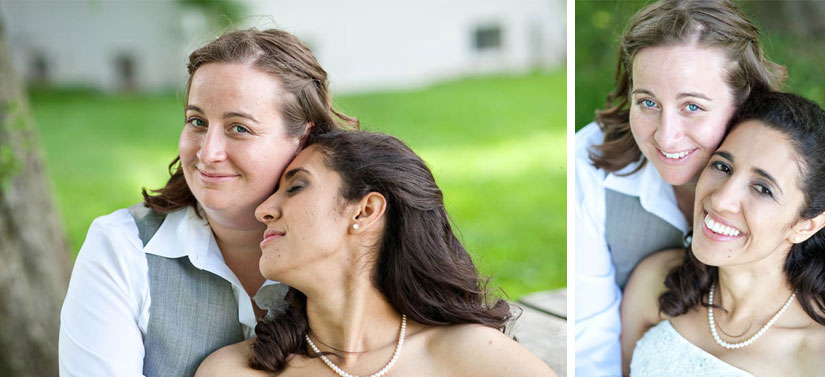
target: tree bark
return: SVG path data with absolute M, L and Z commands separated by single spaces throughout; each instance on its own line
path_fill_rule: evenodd
M 69 272 L 68 247 L 58 214 L 52 200 L 51 189 L 45 174 L 38 138 L 27 100 L 20 82 L 14 73 L 0 20 L 0 376 L 58 376 L 57 352 L 60 308 L 67 286 Z

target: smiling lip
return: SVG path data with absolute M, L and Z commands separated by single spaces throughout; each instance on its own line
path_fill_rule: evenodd
M 236 174 L 217 173 L 211 172 L 206 172 L 198 168 L 199 177 L 202 182 L 209 184 L 217 184 L 227 182 L 239 176 Z
M 679 151 L 674 153 L 664 152 L 661 148 L 656 148 L 659 159 L 663 162 L 670 165 L 680 165 L 684 163 L 693 155 L 698 148 L 693 149 L 684 151 Z
M 737 239 L 744 236 L 744 232 L 735 227 L 734 227 L 724 220 L 707 212 L 703 212 L 705 213 L 702 224 L 702 232 L 709 238 L 716 241 L 727 241 Z
M 260 246 L 262 247 L 267 243 L 270 241 L 283 237 L 285 234 L 285 232 L 276 230 L 267 230 L 264 234 L 263 240 L 261 241 Z

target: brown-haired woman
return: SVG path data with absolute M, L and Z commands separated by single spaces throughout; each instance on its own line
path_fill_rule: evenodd
M 452 231 L 441 193 L 425 163 L 398 139 L 386 135 L 363 132 L 335 132 L 318 137 L 286 168 L 277 192 L 257 208 L 256 217 L 268 227 L 260 247 L 264 250 L 259 267 L 266 277 L 289 284 L 288 307 L 272 311 L 256 328 L 258 339 L 227 347 L 210 356 L 199 369 L 197 376 L 262 376 L 274 373 L 284 376 L 356 375 L 435 376 L 551 376 L 555 375 L 542 361 L 502 333 L 510 318 L 510 307 L 505 301 L 491 298 L 470 257 Z
M 698 174 L 725 135 L 728 121 L 738 106 L 755 90 L 780 88 L 784 80 L 784 69 L 766 59 L 759 44 L 759 31 L 730 0 L 662 0 L 646 6 L 633 17 L 620 41 L 615 88 L 608 96 L 605 108 L 597 112 L 596 121 L 576 133 L 576 260 L 583 261 L 576 264 L 576 373 L 583 375 L 620 375 L 621 358 L 619 305 L 622 289 L 630 273 L 639 261 L 652 252 L 683 245 L 693 222 L 692 208 Z
M 337 118 L 357 127 L 357 121 L 333 110 L 325 73 L 307 47 L 292 35 L 282 31 L 251 29 L 226 33 L 189 55 L 185 124 L 179 141 L 179 154 L 169 167 L 172 175 L 164 188 L 144 194 L 144 203 L 95 219 L 77 258 L 61 315 L 60 346 L 60 371 L 62 376 L 191 376 L 203 358 L 216 349 L 253 336 L 257 318 L 265 313 L 264 309 L 281 303 L 286 287 L 266 280 L 257 269 L 264 226 L 255 219 L 254 209 L 272 193 L 281 172 L 308 139 L 338 128 Z

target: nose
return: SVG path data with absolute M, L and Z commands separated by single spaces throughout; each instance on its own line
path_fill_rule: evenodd
M 197 153 L 196 156 L 201 162 L 208 164 L 222 161 L 226 159 L 226 138 L 221 127 L 214 127 L 209 127 Z
M 682 121 L 679 115 L 671 111 L 662 111 L 660 119 L 660 123 L 654 136 L 656 142 L 661 148 L 665 149 L 669 152 L 677 152 L 674 150 L 669 150 L 672 146 L 676 145 L 683 135 L 684 131 Z
M 738 213 L 741 206 L 741 200 L 743 192 L 736 180 L 731 177 L 720 184 L 712 194 L 711 197 L 711 204 L 714 210 L 719 212 Z
M 255 212 L 255 216 L 258 221 L 265 224 L 278 219 L 281 215 L 279 205 L 279 201 L 277 197 L 278 193 L 274 193 L 256 208 Z

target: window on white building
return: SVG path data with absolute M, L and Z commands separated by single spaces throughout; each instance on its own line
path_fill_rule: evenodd
M 473 32 L 473 48 L 477 51 L 497 51 L 502 49 L 502 29 L 500 25 L 487 25 L 476 27 Z

